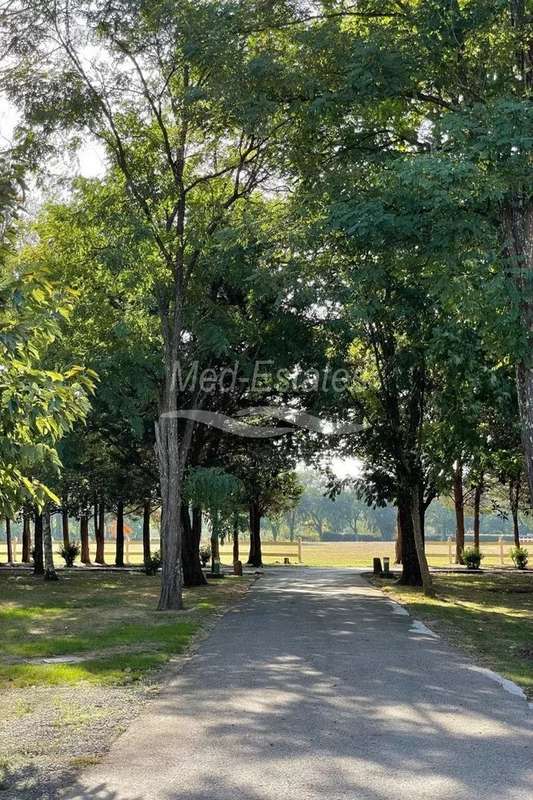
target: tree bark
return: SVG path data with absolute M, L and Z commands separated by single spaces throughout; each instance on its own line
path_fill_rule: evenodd
M 35 523 L 34 524 L 34 575 L 44 575 L 43 544 L 43 519 L 41 514 L 36 507 L 34 514 Z
M 162 506 L 161 513 L 161 549 L 162 563 L 161 592 L 158 606 L 158 610 L 180 610 L 183 606 L 182 534 L 181 509 L 183 466 L 180 458 L 176 399 L 172 390 L 167 393 L 167 399 L 156 429 L 156 446 L 159 468 Z
M 119 500 L 117 504 L 116 523 L 116 547 L 115 566 L 120 567 L 124 567 L 124 504 L 122 500 Z
M 398 508 L 397 515 L 397 534 L 395 546 L 395 564 L 402 564 L 402 534 L 400 512 Z
M 465 543 L 464 499 L 463 484 L 463 470 L 462 463 L 459 459 L 454 469 L 453 482 L 454 499 L 456 522 L 456 564 L 463 564 L 463 555 Z
M 425 552 L 423 528 L 423 510 L 420 491 L 414 491 L 411 500 L 411 513 L 416 552 L 418 560 L 421 575 L 424 594 L 429 597 L 434 597 L 435 593 L 431 576 Z
M 13 549 L 12 544 L 11 525 L 11 521 L 7 516 L 5 519 L 6 540 L 7 552 L 7 560 L 8 564 L 13 564 Z
M 518 514 L 519 514 L 519 508 L 521 484 L 519 477 L 518 479 L 510 479 L 509 484 L 509 502 L 512 516 L 514 543 L 516 547 L 520 547 L 520 534 Z
M 503 227 L 513 280 L 519 297 L 520 318 L 526 341 L 525 353 L 517 365 L 516 377 L 521 425 L 521 437 L 526 460 L 530 502 L 533 508 L 533 364 L 532 351 L 533 329 L 533 203 L 525 192 L 522 196 L 516 193 L 506 205 L 503 215 Z
M 22 546 L 22 563 L 29 563 L 31 559 L 31 538 L 30 515 L 26 510 L 23 514 L 23 523 Z
M 416 546 L 412 514 L 409 502 L 405 497 L 398 500 L 398 507 L 400 520 L 402 553 L 401 551 L 402 574 L 399 583 L 403 585 L 418 586 L 422 586 L 422 578 Z
M 188 587 L 196 586 L 207 585 L 207 581 L 203 572 L 199 554 L 199 550 L 201 531 L 201 527 L 198 526 L 198 519 L 193 510 L 193 520 L 192 525 L 189 508 L 187 504 L 183 502 L 181 511 L 182 515 L 182 531 L 183 537 L 182 548 L 183 579 L 184 585 Z
M 58 577 L 55 568 L 53 554 L 53 544 L 51 527 L 50 512 L 45 510 L 42 517 L 43 542 L 44 550 L 44 580 L 49 581 L 57 581 Z
M 80 518 L 80 524 L 79 528 L 80 532 L 80 543 L 81 549 L 80 562 L 86 565 L 91 565 L 89 542 L 89 519 L 87 514 L 83 513 Z
M 95 563 L 103 565 L 105 564 L 105 506 L 103 502 L 95 504 L 94 512 L 97 523 L 95 527 L 96 550 L 95 559 Z
M 260 510 L 256 503 L 253 501 L 250 505 L 249 513 L 250 525 L 250 547 L 249 552 L 248 565 L 256 567 L 262 567 L 261 528 L 261 515 Z
M 233 552 L 232 552 L 234 564 L 240 560 L 239 537 L 239 531 L 238 516 L 236 513 L 234 520 L 232 536 L 233 538 Z
M 480 516 L 481 500 L 483 492 L 483 483 L 478 483 L 475 488 L 474 501 L 474 548 L 480 551 Z
M 143 562 L 146 569 L 151 559 L 151 543 L 150 539 L 151 533 L 151 500 L 145 500 L 143 504 Z
M 289 513 L 289 541 L 292 543 L 294 540 L 295 529 L 296 519 L 296 509 L 292 509 Z
M 526 345 L 523 357 L 518 364 L 516 373 L 522 441 L 526 462 L 530 504 L 533 509 L 533 348 L 532 344 L 533 332 L 533 202 L 529 186 L 525 184 L 523 190 L 516 186 L 513 195 L 504 205 L 502 221 L 506 245 L 511 264 L 512 276 L 520 300 L 519 304 L 522 327 L 525 335 Z M 511 24 L 517 33 L 520 46 L 516 52 L 516 69 L 521 78 L 522 97 L 530 100 L 533 87 L 533 44 L 531 32 L 531 13 L 526 0 L 510 0 Z
M 220 542 L 218 524 L 218 513 L 214 515 L 212 520 L 211 537 L 211 570 L 213 574 L 216 572 L 220 563 Z
M 69 525 L 68 509 L 64 505 L 61 512 L 62 518 L 62 529 L 63 543 L 65 550 L 70 546 Z

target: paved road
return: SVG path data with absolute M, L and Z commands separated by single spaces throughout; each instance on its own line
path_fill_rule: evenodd
M 194 656 L 141 718 L 116 742 L 107 760 L 86 774 L 67 796 L 73 800 L 276 800 L 531 800 L 533 796 L 533 713 L 523 698 L 510 694 L 441 641 L 429 635 L 352 570 L 273 570 L 258 582 L 241 605 L 227 614 Z

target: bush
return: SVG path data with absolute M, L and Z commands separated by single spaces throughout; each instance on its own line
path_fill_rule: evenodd
M 517 568 L 522 570 L 527 568 L 528 560 L 528 550 L 522 547 L 513 547 L 510 553 L 513 562 Z
M 205 545 L 200 548 L 199 554 L 201 562 L 204 569 L 208 564 L 211 558 L 212 553 L 210 545 Z
M 463 553 L 463 559 L 464 563 L 468 569 L 476 570 L 479 569 L 481 561 L 484 557 L 484 556 L 477 548 L 471 547 L 465 549 Z
M 76 558 L 80 555 L 81 549 L 79 543 L 72 543 L 67 546 L 63 546 L 57 553 L 64 559 L 66 567 L 73 567 Z
M 155 551 L 148 560 L 147 559 L 144 565 L 144 571 L 146 575 L 156 575 L 160 569 L 161 563 L 161 557 L 159 551 Z

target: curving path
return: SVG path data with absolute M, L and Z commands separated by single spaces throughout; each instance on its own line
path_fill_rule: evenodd
M 197 653 L 113 747 L 106 761 L 85 774 L 77 785 L 63 795 L 70 800 L 339 800 L 529 800 L 533 797 L 533 714 L 523 697 L 510 694 L 411 618 L 365 582 L 356 570 L 279 570 L 268 571 L 237 608 L 224 616 Z

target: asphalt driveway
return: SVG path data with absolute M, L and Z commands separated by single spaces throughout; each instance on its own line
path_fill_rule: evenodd
M 84 774 L 77 785 L 62 795 L 70 800 L 283 800 L 512 800 L 533 799 L 533 714 L 524 698 L 507 691 L 405 613 L 364 581 L 357 570 L 277 569 L 260 578 L 240 606 L 227 613 L 189 661 L 114 746 L 104 762 Z

